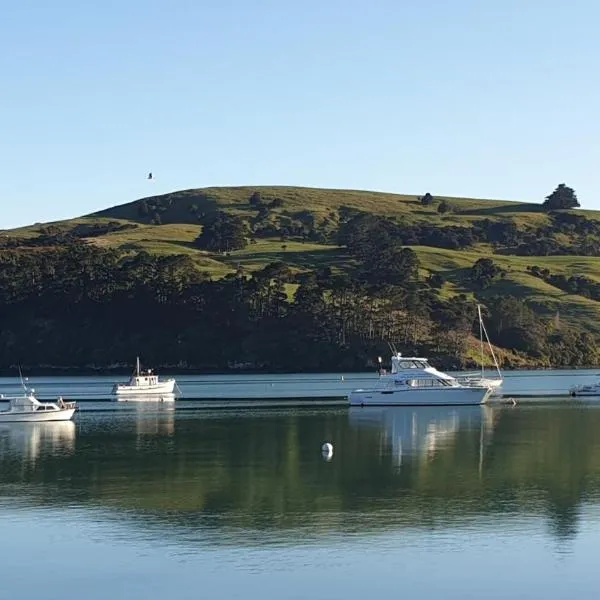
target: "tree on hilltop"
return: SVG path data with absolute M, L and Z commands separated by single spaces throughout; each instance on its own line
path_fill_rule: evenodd
M 561 182 L 553 192 L 553 193 L 546 197 L 543 206 L 546 210 L 569 209 L 580 207 L 575 191 Z

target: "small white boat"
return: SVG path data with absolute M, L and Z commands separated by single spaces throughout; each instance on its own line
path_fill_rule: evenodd
M 9 406 L 8 410 L 0 411 L 0 422 L 34 422 L 57 421 L 68 421 L 72 419 L 76 410 L 76 404 L 73 402 L 65 402 L 60 397 L 57 402 L 40 402 L 35 396 L 32 390 L 27 390 L 27 393 L 22 396 L 6 397 L 0 395 L 0 401 L 9 401 Z
M 455 378 L 432 367 L 426 358 L 414 357 L 403 357 L 399 352 L 392 356 L 392 365 L 391 374 L 381 374 L 377 386 L 372 388 L 364 389 L 357 389 L 351 392 L 348 397 L 350 405 L 369 406 L 428 405 L 477 405 L 486 402 L 493 391 L 491 387 L 483 385 L 466 385 L 461 383 Z
M 570 396 L 575 397 L 600 397 L 600 381 L 595 383 L 586 385 L 580 385 L 572 386 L 569 390 Z
M 503 384 L 503 377 L 486 329 L 481 314 L 481 307 L 478 303 L 477 307 L 479 322 L 481 357 L 481 373 L 468 374 L 458 378 L 459 382 L 465 385 L 479 387 L 484 386 L 492 388 L 493 392 L 498 392 Z M 486 377 L 484 363 L 484 336 L 491 354 L 497 373 L 497 377 Z
M 140 361 L 138 356 L 136 362 L 136 369 L 127 384 L 118 383 L 114 385 L 112 392 L 116 395 L 118 400 L 128 400 L 134 397 L 143 398 L 153 401 L 160 400 L 161 396 L 166 397 L 173 394 L 176 386 L 176 379 L 159 380 L 159 377 L 150 370 L 142 371 L 140 368 Z

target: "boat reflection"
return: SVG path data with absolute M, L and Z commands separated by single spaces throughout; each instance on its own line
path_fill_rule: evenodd
M 57 422 L 12 423 L 0 424 L 0 460 L 9 457 L 17 457 L 28 462 L 34 462 L 43 454 L 59 455 L 68 455 L 73 453 L 75 449 L 76 431 L 76 424 L 71 421 Z
M 412 456 L 422 458 L 431 458 L 439 452 L 452 446 L 459 431 L 463 430 L 467 431 L 480 430 L 480 451 L 489 440 L 499 410 L 486 405 L 476 406 L 384 407 L 351 407 L 349 411 L 349 422 L 352 427 L 378 429 L 380 433 L 380 453 L 388 452 L 389 447 L 395 466 L 401 466 L 403 457 Z
M 159 435 L 173 435 L 175 430 L 175 406 L 170 403 L 158 403 L 154 402 L 148 403 L 141 402 L 135 405 L 135 419 L 136 433 L 138 436 Z

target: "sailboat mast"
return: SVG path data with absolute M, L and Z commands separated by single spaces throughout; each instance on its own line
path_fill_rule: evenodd
M 503 380 L 503 377 L 497 360 L 486 329 L 480 314 L 480 323 L 491 353 L 493 358 L 495 367 L 499 377 Z
M 484 376 L 484 357 L 483 334 L 483 325 L 481 313 L 481 308 L 480 304 L 477 304 L 478 317 L 479 321 L 480 337 L 481 367 L 481 373 L 482 379 Z

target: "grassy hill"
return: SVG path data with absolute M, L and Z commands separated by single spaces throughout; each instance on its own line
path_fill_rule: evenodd
M 192 258 L 198 269 L 217 279 L 242 268 L 249 273 L 275 261 L 283 261 L 294 271 L 306 271 L 329 265 L 334 272 L 350 269 L 354 261 L 345 248 L 337 245 L 335 235 L 344 213 L 358 211 L 384 216 L 404 225 L 428 224 L 443 229 L 451 226 L 469 228 L 485 219 L 491 222 L 514 223 L 519 232 L 533 232 L 541 227 L 552 228 L 552 219 L 539 204 L 498 200 L 440 197 L 430 206 L 424 206 L 416 196 L 362 191 L 273 186 L 192 189 L 138 200 L 75 219 L 5 231 L 3 235 L 13 239 L 32 240 L 49 231 L 66 233 L 79 226 L 120 226 L 124 228 L 85 238 L 91 243 L 132 253 L 143 251 L 160 255 L 185 254 Z M 411 246 L 420 259 L 420 275 L 441 274 L 444 280 L 440 293 L 445 298 L 461 293 L 473 294 L 473 287 L 465 282 L 465 274 L 480 257 L 491 257 L 505 272 L 505 276 L 493 282 L 481 295 L 509 294 L 526 299 L 535 305 L 538 312 L 551 318 L 559 311 L 561 321 L 571 326 L 600 333 L 600 302 L 562 290 L 533 275 L 527 268 L 533 265 L 548 269 L 551 273 L 569 276 L 581 275 L 600 283 L 600 260 L 594 256 L 563 255 L 551 256 L 520 256 L 498 252 L 488 243 L 476 243 L 465 249 L 451 249 L 420 245 Z M 204 222 L 219 211 L 238 216 L 247 222 L 252 242 L 243 249 L 230 252 L 210 252 L 197 248 L 193 241 L 202 233 Z M 257 209 L 249 200 L 258 191 L 263 205 L 272 205 L 261 221 L 262 232 L 251 233 L 257 222 Z M 277 235 L 278 232 L 304 225 L 315 235 L 303 239 L 297 235 Z M 600 223 L 600 212 L 578 210 L 573 212 L 594 223 Z M 569 243 L 570 233 L 557 232 L 555 238 L 562 243 Z M 437 210 L 443 200 L 451 209 L 443 215 Z M 294 286 L 288 286 L 288 293 L 294 292 Z

